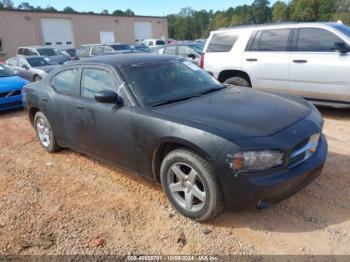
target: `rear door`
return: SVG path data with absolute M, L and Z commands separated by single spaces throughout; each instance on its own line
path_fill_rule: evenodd
M 77 144 L 76 114 L 76 106 L 75 106 L 79 99 L 79 89 L 80 69 L 74 67 L 58 72 L 51 78 L 50 83 L 55 93 L 51 101 L 50 97 L 44 98 L 42 102 L 49 113 L 53 128 L 59 142 L 70 147 L 76 148 Z
M 333 50 L 335 43 L 345 43 L 341 37 L 330 31 L 320 28 L 301 28 L 296 30 L 297 32 L 295 39 L 295 51 L 291 53 L 290 62 L 290 70 L 289 93 L 313 100 L 324 102 L 347 102 L 350 95 L 350 79 L 349 75 L 350 53 L 343 54 Z
M 248 74 L 250 76 L 253 88 L 269 91 L 287 93 L 288 88 L 289 66 L 291 44 L 292 34 L 292 30 L 288 28 L 282 29 L 275 29 L 261 30 L 256 32 L 252 35 L 245 52 L 242 63 L 242 67 Z

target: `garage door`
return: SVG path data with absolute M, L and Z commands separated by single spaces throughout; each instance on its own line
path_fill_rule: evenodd
M 41 18 L 41 25 L 44 44 L 43 42 L 44 46 L 57 48 L 59 49 L 74 48 L 74 41 L 72 25 L 70 19 L 59 19 L 45 18 Z
M 134 21 L 135 40 L 137 42 L 139 42 L 145 39 L 152 39 L 153 37 L 152 27 L 152 23 L 150 22 L 140 22 L 136 21 L 135 23 Z

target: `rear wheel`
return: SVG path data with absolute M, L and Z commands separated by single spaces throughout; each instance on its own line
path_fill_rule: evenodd
M 185 216 L 197 221 L 205 221 L 215 217 L 222 208 L 222 194 L 212 165 L 200 156 L 186 149 L 178 149 L 169 153 L 164 159 L 161 166 L 161 181 L 163 189 L 169 200 L 176 210 Z
M 41 112 L 37 112 L 35 115 L 34 120 L 34 125 L 36 132 L 38 138 L 41 144 L 45 149 L 46 150 L 51 153 L 59 150 L 60 148 L 55 139 L 53 131 L 50 124 L 45 115 Z
M 223 82 L 226 84 L 228 84 L 236 86 L 247 87 L 251 87 L 251 85 L 248 80 L 244 79 L 246 78 L 238 77 L 232 77 L 227 79 Z
M 33 79 L 35 83 L 36 82 L 37 82 L 41 80 L 43 78 L 41 76 L 37 75 L 35 75 Z

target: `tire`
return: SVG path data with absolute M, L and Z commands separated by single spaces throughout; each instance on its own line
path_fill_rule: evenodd
M 43 78 L 41 76 L 37 75 L 35 75 L 33 79 L 34 82 L 37 82 L 41 80 Z
M 206 221 L 215 217 L 223 208 L 223 202 L 222 193 L 212 165 L 207 161 L 198 155 L 186 149 L 177 149 L 170 152 L 162 161 L 160 173 L 162 186 L 165 193 L 174 208 L 183 215 L 196 221 Z
M 239 77 L 233 77 L 226 79 L 224 82 L 225 84 L 229 84 L 235 86 L 247 87 L 251 87 L 250 83 L 246 79 Z
M 41 112 L 37 112 L 35 115 L 34 120 L 34 127 L 38 138 L 40 143 L 45 150 L 51 153 L 58 151 L 60 148 L 55 139 L 53 131 L 51 126 L 45 115 Z

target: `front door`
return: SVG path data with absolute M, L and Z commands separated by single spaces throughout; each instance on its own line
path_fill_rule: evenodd
M 136 159 L 136 149 L 135 140 L 133 136 L 131 118 L 131 107 L 127 104 L 127 100 L 122 106 L 115 103 L 99 103 L 94 99 L 94 95 L 98 92 L 108 90 L 118 92 L 118 88 L 121 83 L 119 82 L 115 72 L 108 68 L 96 66 L 85 66 L 82 71 L 80 90 L 81 95 L 79 103 L 76 104 L 77 126 L 79 148 L 94 155 L 111 162 L 120 164 L 126 167 L 134 167 Z
M 350 57 L 348 53 L 344 54 L 333 50 L 335 43 L 345 43 L 342 39 L 333 33 L 324 29 L 316 28 L 301 28 L 296 41 L 297 43 L 295 52 L 292 52 L 290 59 L 290 70 L 289 93 L 313 100 L 328 102 L 347 102 L 350 95 L 350 77 L 349 73 Z

